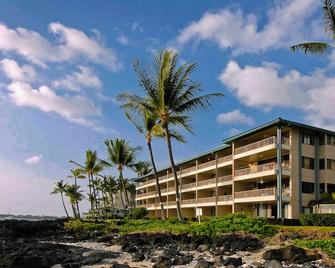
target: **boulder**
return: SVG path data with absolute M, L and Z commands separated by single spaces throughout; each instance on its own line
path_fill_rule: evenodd
M 282 266 L 280 262 L 276 260 L 268 260 L 270 261 L 266 261 L 264 264 L 264 268 L 282 268 Z
M 194 267 L 195 268 L 209 268 L 211 267 L 211 263 L 205 260 L 198 260 Z
M 241 264 L 242 266 L 242 258 L 240 257 L 234 258 L 236 257 L 228 257 L 224 259 L 223 263 L 225 266 L 232 265 L 236 267 L 240 266 Z

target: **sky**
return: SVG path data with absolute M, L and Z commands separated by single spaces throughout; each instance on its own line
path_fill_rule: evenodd
M 122 92 L 142 93 L 132 67 L 133 61 L 138 60 L 145 66 L 150 66 L 154 54 L 163 49 L 169 48 L 179 52 L 180 63 L 195 62 L 199 65 L 192 75 L 193 80 L 202 83 L 202 93 L 221 92 L 226 96 L 213 100 L 211 111 L 191 113 L 195 135 L 184 133 L 187 140 L 186 144 L 173 143 L 174 154 L 177 161 L 219 146 L 223 139 L 279 117 L 306 123 L 335 130 L 335 89 L 334 66 L 335 52 L 321 57 L 293 54 L 289 49 L 290 45 L 309 40 L 329 40 L 323 28 L 321 1 L 310 0 L 196 1 L 179 0 L 161 1 L 107 1 L 36 0 L 32 1 L 0 0 L 0 160 L 0 213 L 47 215 L 64 215 L 59 196 L 50 195 L 54 183 L 62 178 L 69 183 L 70 159 L 83 163 L 86 149 L 97 150 L 99 158 L 106 158 L 104 140 L 118 137 L 126 139 L 134 146 L 145 146 L 144 139 L 126 119 L 115 97 Z M 164 168 L 168 163 L 165 141 L 155 140 L 153 144 L 157 165 Z M 148 160 L 147 151 L 143 150 L 138 156 L 138 160 Z M 108 169 L 104 173 L 116 175 L 115 169 Z M 87 202 L 83 202 L 83 209 L 87 209 Z M 127 177 L 133 176 L 132 172 L 126 172 Z M 80 183 L 85 188 L 86 180 Z

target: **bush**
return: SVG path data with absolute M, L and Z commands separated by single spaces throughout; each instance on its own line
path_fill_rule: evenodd
M 301 225 L 306 226 L 335 226 L 335 214 L 302 214 L 301 213 L 300 218 Z
M 295 242 L 297 246 L 298 246 L 310 249 L 314 249 L 318 248 L 324 251 L 331 257 L 335 259 L 335 239 L 328 239 L 324 240 L 298 240 Z
M 105 227 L 106 227 L 105 224 L 101 223 L 96 223 L 87 221 L 71 220 L 70 221 L 64 222 L 64 229 L 67 231 L 71 232 L 84 234 L 87 233 L 99 232 L 104 231 Z
M 142 208 L 135 208 L 130 211 L 126 217 L 126 219 L 130 220 L 143 219 L 148 215 L 148 212 L 146 208 L 140 207 Z

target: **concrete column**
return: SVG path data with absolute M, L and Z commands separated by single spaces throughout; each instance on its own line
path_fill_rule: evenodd
M 282 218 L 282 130 L 281 126 L 278 126 L 277 129 L 277 147 L 276 145 L 277 151 L 277 171 L 276 169 L 277 175 L 277 218 Z
M 299 190 L 299 210 L 301 214 L 303 212 L 302 201 L 302 133 L 300 128 L 299 131 Z
M 215 156 L 216 164 L 215 171 L 216 185 L 215 189 L 216 195 L 216 199 L 215 214 L 216 218 L 218 215 L 218 203 L 217 205 L 218 201 L 218 185 L 217 187 L 218 181 L 218 166 L 217 168 L 218 164 L 218 154 L 219 153 L 215 152 Z

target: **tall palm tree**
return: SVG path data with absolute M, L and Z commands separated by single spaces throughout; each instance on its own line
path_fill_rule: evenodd
M 65 195 L 68 197 L 72 208 L 73 214 L 75 218 L 79 218 L 79 211 L 76 210 L 76 202 L 79 201 L 83 200 L 84 197 L 81 190 L 79 190 L 80 186 L 72 185 L 67 185 L 65 188 Z
M 65 212 L 67 216 L 68 219 L 69 217 L 69 215 L 64 202 L 64 193 L 66 190 L 67 184 L 62 181 L 64 180 L 61 180 L 57 182 L 56 181 L 55 186 L 52 192 L 50 193 L 52 194 L 56 194 L 60 193 L 61 197 L 62 204 Z
M 116 138 L 115 140 L 109 139 L 111 140 L 105 140 L 106 149 L 107 149 L 108 160 L 103 162 L 106 166 L 116 166 L 119 173 L 119 181 L 122 186 L 122 190 L 124 193 L 126 201 L 126 205 L 129 206 L 129 199 L 123 175 L 124 168 L 131 168 L 135 162 L 136 156 L 137 151 L 141 150 L 141 147 L 131 147 L 129 143 L 123 139 Z
M 77 186 L 77 179 L 85 179 L 86 177 L 82 174 L 83 172 L 82 170 L 77 168 L 78 169 L 72 169 L 70 170 L 71 174 L 67 177 L 74 179 L 75 183 L 74 185 Z M 80 215 L 79 202 L 80 201 L 76 200 L 76 206 L 78 214 L 79 219 L 80 219 Z
M 118 191 L 118 186 L 116 181 L 114 177 L 112 176 L 104 176 L 104 186 L 106 193 L 108 193 L 113 210 L 115 209 L 114 196 Z
M 323 16 L 325 28 L 326 33 L 331 37 L 332 43 L 319 41 L 316 41 L 304 42 L 290 47 L 293 52 L 299 51 L 303 51 L 306 54 L 326 54 L 330 51 L 328 50 L 335 48 L 335 0 L 323 0 L 323 6 L 322 4 L 323 12 Z
M 136 187 L 135 183 L 132 182 L 128 180 L 125 181 L 126 187 L 127 193 L 128 191 L 131 197 L 131 206 L 134 207 L 135 207 L 135 201 L 136 191 Z
M 92 185 L 92 181 L 94 176 L 98 174 L 103 170 L 103 166 L 100 160 L 98 159 L 96 151 L 88 150 L 86 152 L 86 157 L 84 166 L 72 160 L 70 160 L 70 162 L 78 166 L 80 170 L 84 173 L 86 173 L 89 181 L 88 187 L 89 185 L 89 194 L 91 198 L 90 199 L 91 211 L 95 210 L 94 209 L 94 202 L 96 210 L 98 210 L 97 203 L 97 199 L 96 190 Z
M 163 129 L 168 149 L 168 154 L 175 182 L 177 215 L 180 221 L 183 220 L 181 215 L 180 202 L 179 182 L 178 178 L 172 150 L 171 138 L 171 125 L 177 125 L 193 133 L 190 123 L 191 119 L 188 113 L 201 109 L 207 110 L 211 106 L 209 101 L 211 97 L 220 96 L 224 95 L 220 93 L 216 93 L 201 95 L 197 94 L 202 90 L 200 85 L 189 78 L 191 74 L 197 66 L 195 63 L 185 63 L 178 66 L 178 54 L 168 49 L 157 54 L 154 58 L 154 64 L 153 69 L 149 70 L 140 67 L 139 62 L 135 63 L 134 68 L 139 80 L 140 85 L 144 90 L 145 96 L 143 97 L 138 95 L 126 93 L 119 95 L 119 99 L 124 102 L 122 108 L 132 111 L 141 109 L 145 109 L 156 116 Z
M 137 161 L 132 167 L 132 169 L 137 175 L 139 179 L 140 177 L 150 173 L 152 172 L 151 164 L 149 162 L 145 161 Z

